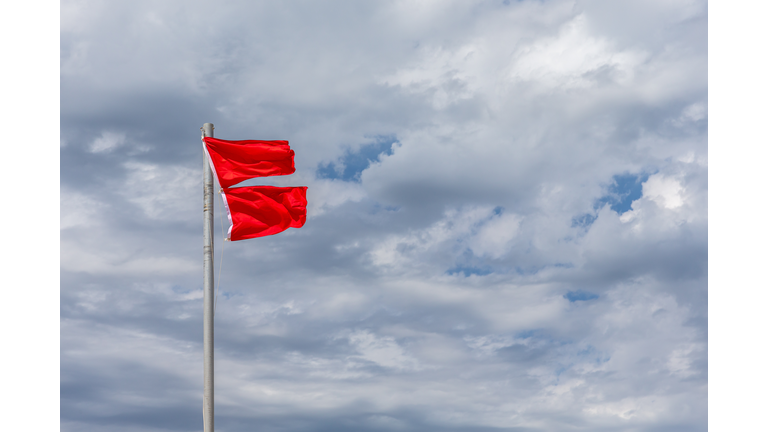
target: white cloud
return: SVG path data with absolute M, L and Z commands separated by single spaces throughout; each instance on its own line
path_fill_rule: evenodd
M 698 121 L 703 119 L 707 117 L 707 105 L 702 102 L 697 102 L 686 107 L 681 114 L 681 118 L 686 119 L 692 121 Z
M 155 254 L 147 254 L 143 256 L 135 251 L 127 250 L 108 251 L 103 248 L 86 249 L 76 242 L 69 240 L 61 241 L 61 247 L 65 252 L 61 254 L 61 269 L 70 272 L 81 272 L 94 275 L 126 276 L 131 275 L 176 275 L 194 271 L 199 268 L 199 264 L 190 260 L 185 257 L 159 256 Z
M 383 367 L 399 369 L 413 369 L 418 368 L 418 364 L 417 360 L 407 354 L 403 348 L 397 344 L 394 338 L 390 337 L 379 337 L 367 331 L 355 331 L 348 336 L 349 341 L 357 349 L 360 358 L 373 362 Z
M 426 93 L 431 94 L 431 104 L 436 109 L 443 109 L 463 99 L 467 99 L 473 96 L 477 88 L 478 77 L 473 69 L 481 65 L 477 57 L 482 56 L 477 45 L 469 44 L 460 47 L 454 51 L 446 51 L 440 47 L 425 50 L 417 65 L 412 67 L 398 70 L 395 74 L 381 79 L 380 83 L 392 86 L 399 86 L 412 93 Z
M 694 344 L 692 343 L 676 349 L 670 354 L 667 366 L 671 373 L 681 376 L 683 378 L 687 378 L 701 373 L 701 371 L 693 367 L 693 362 L 702 356 L 702 352 L 704 348 L 703 344 L 698 343 Z
M 421 230 L 416 230 L 404 235 L 393 235 L 384 240 L 370 252 L 370 257 L 373 263 L 378 266 L 407 268 L 415 257 L 438 253 L 459 254 L 481 226 L 493 217 L 494 212 L 492 207 L 472 207 L 448 210 L 442 219 L 425 229 Z M 499 245 L 498 239 L 488 240 L 489 234 L 483 234 L 481 238 L 472 242 L 478 250 L 498 252 L 499 248 L 503 248 L 503 244 Z M 505 232 L 499 237 L 504 244 L 507 238 L 511 238 L 510 233 L 514 228 L 515 222 L 506 218 L 499 222 L 494 223 Z
M 126 142 L 126 134 L 122 132 L 103 131 L 101 135 L 92 142 L 90 146 L 90 151 L 93 153 L 107 153 L 112 151 Z
M 616 51 L 608 40 L 590 35 L 585 16 L 579 15 L 563 26 L 559 34 L 553 38 L 546 38 L 520 49 L 510 72 L 510 79 L 537 82 L 549 88 L 583 88 L 597 85 L 600 79 L 614 81 L 621 84 L 631 84 L 635 68 L 643 62 L 647 56 L 645 53 L 632 51 Z
M 679 181 L 673 178 L 667 177 L 661 174 L 656 174 L 649 177 L 647 181 L 643 184 L 643 195 L 664 208 L 671 209 L 676 209 L 684 204 L 682 193 L 684 190 Z
M 153 219 L 178 220 L 187 220 L 195 217 L 196 210 L 200 208 L 200 201 L 194 199 L 201 188 L 202 174 L 199 170 L 176 166 L 152 164 L 130 161 L 123 164 L 128 171 L 128 177 L 123 189 L 119 192 L 129 201 L 140 207 L 146 216 Z
M 469 246 L 477 256 L 488 256 L 492 258 L 499 258 L 505 254 L 510 248 L 510 243 L 518 234 L 522 218 L 517 215 L 505 213 L 494 217 L 482 226 L 477 234 L 469 242 Z
M 62 187 L 60 193 L 60 229 L 65 229 L 80 226 L 93 226 L 101 224 L 103 221 L 105 211 L 108 205 L 93 198 L 85 194 Z
M 366 193 L 360 184 L 335 180 L 315 180 L 309 187 L 307 193 L 307 217 L 311 218 L 319 216 L 334 208 L 349 202 L 358 202 L 366 197 Z

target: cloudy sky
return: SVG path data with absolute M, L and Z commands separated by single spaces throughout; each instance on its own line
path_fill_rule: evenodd
M 221 139 L 286 139 L 297 154 L 295 175 L 253 180 L 246 184 L 309 186 L 306 226 L 266 238 L 222 243 L 219 199 L 216 203 L 215 265 L 220 285 L 216 318 L 216 428 L 222 431 L 706 431 L 708 410 L 708 6 L 706 1 L 328 1 L 324 2 L 62 1 L 60 6 L 60 406 L 62 431 L 202 431 L 202 123 L 213 122 Z

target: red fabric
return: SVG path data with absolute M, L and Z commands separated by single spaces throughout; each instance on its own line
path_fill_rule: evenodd
M 303 226 L 306 220 L 306 193 L 307 187 L 288 187 L 255 186 L 225 189 L 222 193 L 230 216 L 231 224 L 229 235 L 230 241 L 235 241 L 272 235 L 283 231 L 290 227 L 299 228 Z
M 288 141 L 280 140 L 269 141 L 255 140 L 230 141 L 213 138 L 205 137 L 204 141 L 213 169 L 221 187 L 226 188 L 233 186 L 245 180 L 256 177 L 287 175 L 295 173 L 294 160 L 294 151 L 290 149 Z

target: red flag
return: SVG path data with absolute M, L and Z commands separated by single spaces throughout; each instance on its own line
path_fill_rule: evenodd
M 228 234 L 229 240 L 234 241 L 266 236 L 276 234 L 285 230 L 290 227 L 299 228 L 303 226 L 306 220 L 306 193 L 307 187 L 288 187 L 255 186 L 224 189 L 222 194 L 231 224 Z
M 293 174 L 295 170 L 294 163 L 294 151 L 290 149 L 288 141 L 280 140 L 269 141 L 257 140 L 228 141 L 204 136 L 204 147 L 209 156 L 211 166 L 222 188 L 228 188 L 250 178 Z

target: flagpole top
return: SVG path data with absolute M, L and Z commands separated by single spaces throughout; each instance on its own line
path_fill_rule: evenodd
M 213 133 L 214 127 L 213 123 L 204 123 L 203 128 L 202 126 L 203 132 L 205 137 L 213 137 Z

